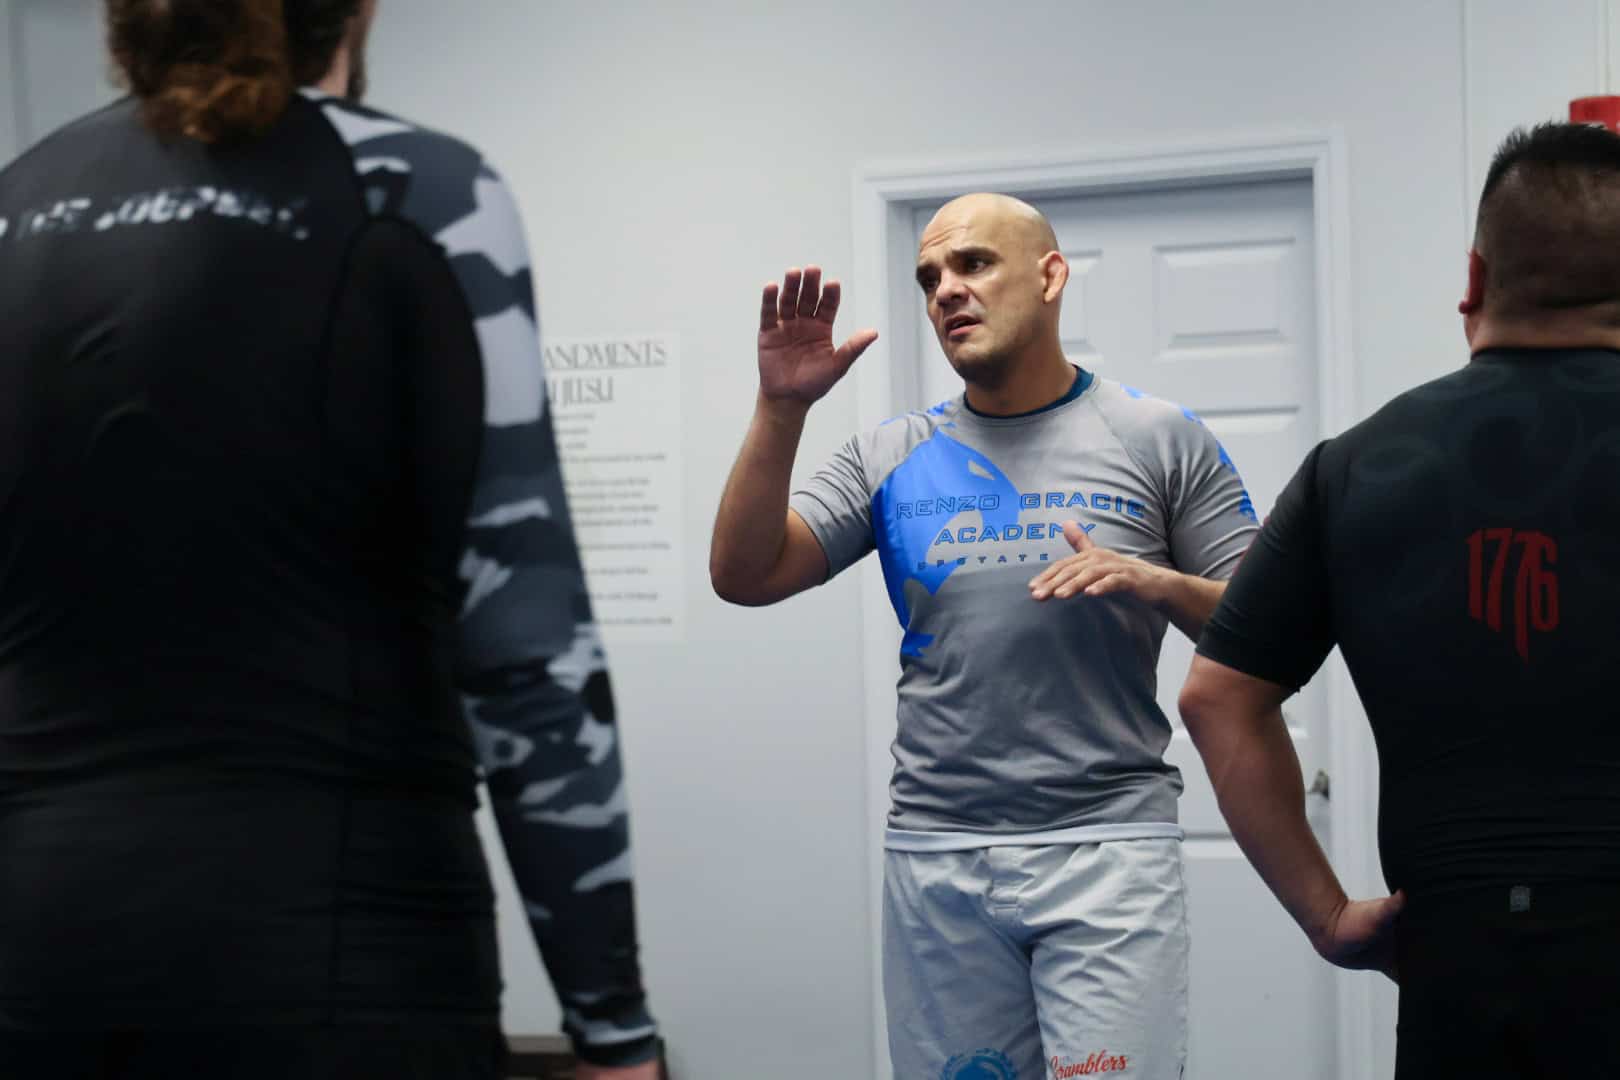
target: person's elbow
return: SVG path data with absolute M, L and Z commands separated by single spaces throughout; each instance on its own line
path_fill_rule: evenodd
M 709 573 L 711 586 L 717 597 L 728 603 L 748 607 L 766 606 L 776 599 L 764 587 L 765 583 L 761 575 L 738 570 L 728 565 L 718 556 L 711 554 Z
M 1196 744 L 1200 742 L 1221 706 L 1223 697 L 1211 673 L 1200 663 L 1201 657 L 1195 657 L 1192 668 L 1181 689 L 1178 700 L 1178 709 L 1184 725 Z
M 767 605 L 771 601 L 764 597 L 754 588 L 742 581 L 730 578 L 722 574 L 718 574 L 711 570 L 711 584 L 714 592 L 718 598 L 730 604 L 747 607 L 755 607 Z
M 719 598 L 733 604 L 750 607 L 766 606 L 788 598 L 827 579 L 827 563 L 819 543 L 805 531 L 801 536 L 795 537 L 790 521 L 788 534 L 771 565 L 763 568 L 756 559 L 738 556 L 738 550 L 718 543 L 711 546 L 709 565 L 711 587 Z
M 1178 708 L 1184 725 L 1195 746 L 1208 763 L 1212 755 L 1219 760 L 1270 737 L 1272 727 L 1281 725 L 1279 707 L 1289 691 L 1279 684 L 1235 669 L 1196 653 L 1179 695 Z
M 1200 672 L 1198 662 L 1202 657 L 1195 657 L 1194 667 L 1184 683 L 1178 698 L 1178 710 L 1187 733 L 1215 788 L 1218 802 L 1222 794 L 1222 780 L 1229 764 L 1234 730 L 1230 725 L 1223 725 L 1221 719 L 1230 708 L 1231 703 L 1219 686 L 1219 680 L 1209 672 Z

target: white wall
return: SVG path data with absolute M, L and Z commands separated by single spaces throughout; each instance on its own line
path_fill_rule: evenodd
M 109 82 L 109 64 L 104 54 L 99 0 L 0 0 L 0 60 L 6 65 L 0 72 L 0 161 L 21 150 L 68 119 L 104 104 L 118 95 Z
M 1559 0 L 1551 4 L 1528 5 L 1516 0 L 1469 0 L 1465 8 L 1467 110 L 1466 121 L 1468 178 L 1466 193 L 1470 228 L 1479 193 L 1496 146 L 1511 126 L 1548 119 L 1566 119 L 1569 100 L 1594 94 L 1620 92 L 1620 2 L 1610 0 Z
M 16 90 L 19 83 L 17 63 L 13 53 L 12 15 L 12 0 L 0 0 L 0 162 L 6 161 L 14 155 L 20 147 L 16 127 Z
M 612 652 L 627 750 L 647 976 L 680 1078 L 735 1080 L 870 1076 L 872 1030 L 863 836 L 881 823 L 864 807 L 859 603 L 854 574 L 774 610 L 729 609 L 709 595 L 704 568 L 709 520 L 750 412 L 755 380 L 751 327 L 759 286 L 789 264 L 817 261 L 846 276 L 851 263 L 850 176 L 870 161 L 956 159 L 1282 128 L 1341 129 L 1349 146 L 1357 414 L 1466 359 L 1456 313 L 1474 197 L 1495 144 L 1510 125 L 1563 115 L 1568 97 L 1600 91 L 1615 54 L 1602 0 L 1371 0 L 1355 5 L 1295 0 L 1238 0 L 1218 5 L 1031 0 L 998 8 L 965 0 L 823 0 L 817 5 L 651 0 L 385 1 L 373 45 L 373 101 L 480 143 L 517 189 L 536 252 L 545 331 L 559 337 L 644 329 L 677 332 L 683 343 L 689 621 L 683 645 L 622 647 Z M 543 1031 L 557 1018 L 532 959 L 516 934 L 508 939 L 509 1026 Z M 811 414 L 801 472 L 829 454 L 855 425 L 853 390 L 840 387 Z M 1392 995 L 1382 996 L 1372 1075 L 1387 1075 L 1393 1041 Z M 29 53 L 29 73 L 83 73 L 93 65 Z

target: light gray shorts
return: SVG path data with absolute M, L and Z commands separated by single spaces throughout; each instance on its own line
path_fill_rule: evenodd
M 1187 1054 L 1188 940 L 1180 841 L 1157 838 L 1038 846 L 1006 846 L 931 853 L 886 852 L 884 913 L 884 984 L 891 1056 L 896 1080 L 1023 1080 L 1118 1076 L 1123 1080 L 1181 1080 Z

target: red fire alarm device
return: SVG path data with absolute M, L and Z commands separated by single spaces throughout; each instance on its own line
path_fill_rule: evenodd
M 1571 122 L 1604 126 L 1612 131 L 1620 132 L 1620 96 L 1603 95 L 1580 98 L 1571 101 L 1569 108 L 1569 117 Z

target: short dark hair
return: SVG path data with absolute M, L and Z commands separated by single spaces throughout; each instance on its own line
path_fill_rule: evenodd
M 1501 143 L 1487 175 L 1479 204 L 1475 245 L 1486 261 L 1488 302 L 1501 314 L 1518 317 L 1608 303 L 1620 305 L 1620 136 L 1598 125 L 1545 122 L 1528 130 L 1516 129 Z
M 187 136 L 211 143 L 262 133 L 280 117 L 296 88 L 318 81 L 330 67 L 362 0 L 106 0 L 107 25 L 111 55 L 131 91 L 141 100 L 146 122 L 160 133 Z

